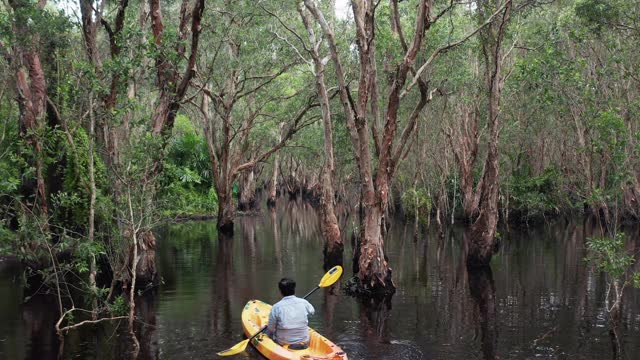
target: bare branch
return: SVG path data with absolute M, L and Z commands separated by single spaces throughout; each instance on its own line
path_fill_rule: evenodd
M 269 84 L 297 63 L 294 62 L 286 65 L 277 72 L 271 75 L 265 75 L 258 77 L 251 77 L 254 78 L 266 78 L 266 80 L 255 87 L 237 95 L 236 100 L 238 100 L 246 96 L 254 93 L 258 91 L 265 86 Z M 246 78 L 239 82 L 239 84 L 244 84 L 247 80 Z
M 288 31 L 297 38 L 302 45 L 305 50 L 305 51 L 309 51 L 302 37 L 290 27 L 276 14 L 267 9 L 261 4 L 260 3 L 260 7 L 266 12 L 277 19 L 278 22 Z
M 481 25 L 457 41 L 450 43 L 435 50 L 432 54 L 427 60 L 416 72 L 411 83 L 407 87 L 401 94 L 400 97 L 401 99 L 405 97 L 410 90 L 418 83 L 418 79 L 422 74 L 431 64 L 438 56 L 464 43 L 480 31 L 490 24 L 491 24 L 495 17 L 500 14 L 511 1 L 512 0 L 508 0 L 498 9 Z
M 74 307 L 64 313 L 59 319 L 55 327 L 58 334 L 79 328 L 80 327 L 87 324 L 95 324 L 100 323 L 106 321 L 110 321 L 127 319 L 129 316 L 122 316 L 102 318 L 97 320 L 87 320 L 71 325 L 66 326 L 61 328 L 60 326 L 65 317 L 75 310 L 82 310 L 74 308 Z
M 239 172 L 253 168 L 257 163 L 262 161 L 269 157 L 270 155 L 279 150 L 286 145 L 286 143 L 295 133 L 308 124 L 299 125 L 301 121 L 309 110 L 316 107 L 317 107 L 321 104 L 309 102 L 302 110 L 298 112 L 298 113 L 293 120 L 293 123 L 285 134 L 282 138 L 282 140 L 271 148 L 265 151 L 261 154 L 249 161 L 243 164 L 238 166 L 234 169 L 234 173 L 239 173 Z
M 198 0 L 193 10 L 192 23 L 191 29 L 192 35 L 191 47 L 190 51 L 188 64 L 180 84 L 177 89 L 176 94 L 177 99 L 183 98 L 191 79 L 195 74 L 195 66 L 199 43 L 199 39 L 201 31 L 201 21 L 204 10 L 204 0 Z

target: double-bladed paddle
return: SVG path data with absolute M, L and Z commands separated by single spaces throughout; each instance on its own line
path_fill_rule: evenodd
M 341 266 L 335 266 L 328 271 L 322 278 L 318 286 L 317 286 L 303 297 L 305 299 L 313 293 L 320 288 L 328 287 L 332 285 L 341 277 L 343 270 Z M 222 356 L 229 356 L 238 354 L 244 351 L 252 339 L 266 330 L 267 326 L 265 326 L 259 330 L 259 331 L 249 338 L 241 342 L 226 350 L 217 353 L 217 355 Z

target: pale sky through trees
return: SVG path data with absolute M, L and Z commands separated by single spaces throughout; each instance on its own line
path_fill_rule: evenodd
M 350 0 L 336 0 L 335 5 L 335 7 L 336 17 L 342 20 L 349 18 L 351 15 L 350 4 Z
M 66 14 L 73 16 L 74 14 L 79 16 L 79 9 L 77 0 L 54 0 L 53 2 L 55 5 L 57 7 L 64 10 Z M 351 16 L 350 0 L 335 0 L 335 7 L 336 17 L 341 20 L 345 20 Z

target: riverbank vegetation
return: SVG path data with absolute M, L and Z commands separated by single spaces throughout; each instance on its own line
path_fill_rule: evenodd
M 636 1 L 571 0 L 381 1 L 356 0 L 338 12 L 333 1 L 111 1 L 79 0 L 63 9 L 48 1 L 8 0 L 0 3 L 0 251 L 17 256 L 39 280 L 52 284 L 62 313 L 73 307 L 73 294 L 61 279 L 79 279 L 93 318 L 125 303 L 132 304 L 136 289 L 156 285 L 154 226 L 162 221 L 194 217 L 215 217 L 220 232 L 232 233 L 236 213 L 258 211 L 265 202 L 275 207 L 277 196 L 303 199 L 318 205 L 327 266 L 342 263 L 346 215 L 355 226 L 354 272 L 365 293 L 394 293 L 393 274 L 383 249 L 387 218 L 400 214 L 415 223 L 414 238 L 425 225 L 443 228 L 455 221 L 469 223 L 469 267 L 487 266 L 496 247 L 497 223 L 526 224 L 569 213 L 596 217 L 609 229 L 640 219 L 640 58 L 640 4 Z

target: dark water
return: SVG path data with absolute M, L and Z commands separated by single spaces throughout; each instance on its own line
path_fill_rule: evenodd
M 480 359 L 494 355 L 501 359 L 611 359 L 612 350 L 604 299 L 606 290 L 604 278 L 584 265 L 585 238 L 591 234 L 591 227 L 580 222 L 559 221 L 549 225 L 525 231 L 503 231 L 503 246 L 493 262 L 491 271 L 468 273 L 464 263 L 463 228 L 452 228 L 442 240 L 428 232 L 413 243 L 411 225 L 393 222 L 386 244 L 398 291 L 389 304 L 364 305 L 333 290 L 319 290 L 309 299 L 317 311 L 310 324 L 348 352 L 350 359 Z M 238 218 L 234 239 L 219 238 L 212 223 L 198 222 L 175 225 L 161 229 L 157 264 L 164 281 L 157 291 L 144 294 L 138 301 L 137 334 L 141 344 L 140 359 L 215 359 L 217 352 L 243 339 L 239 313 L 248 299 L 257 298 L 269 302 L 278 301 L 277 282 L 282 276 L 293 276 L 297 281 L 300 294 L 315 286 L 322 275 L 322 244 L 314 211 L 305 204 L 282 203 L 276 212 L 264 211 L 262 216 Z M 129 337 L 114 324 L 85 328 L 68 334 L 62 350 L 53 330 L 57 315 L 54 301 L 46 297 L 36 297 L 23 304 L 18 269 L 0 264 L 0 359 L 56 359 L 59 353 L 67 359 L 129 359 Z M 640 352 L 640 291 L 627 288 L 623 309 L 622 338 L 626 359 L 638 359 Z M 346 241 L 345 274 L 350 275 L 352 245 Z M 626 247 L 633 251 L 640 247 L 636 229 Z M 249 349 L 241 358 L 260 359 L 255 350 Z

